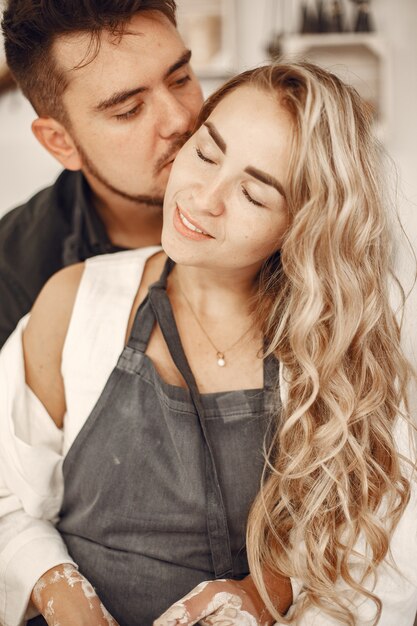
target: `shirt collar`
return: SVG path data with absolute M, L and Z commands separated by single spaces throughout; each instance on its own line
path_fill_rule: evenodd
M 74 192 L 74 198 L 72 218 L 71 231 L 64 244 L 64 264 L 68 265 L 82 261 L 92 256 L 114 252 L 122 250 L 123 248 L 113 245 L 107 234 L 104 224 L 94 208 L 91 196 L 91 190 L 85 178 L 81 172 L 77 172 L 75 179 Z

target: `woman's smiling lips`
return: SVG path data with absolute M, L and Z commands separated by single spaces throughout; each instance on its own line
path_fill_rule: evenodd
M 192 221 L 186 213 L 177 205 L 174 212 L 174 216 L 173 220 L 174 228 L 182 235 L 190 239 L 197 241 L 206 240 L 213 237 L 202 229 L 201 226 Z

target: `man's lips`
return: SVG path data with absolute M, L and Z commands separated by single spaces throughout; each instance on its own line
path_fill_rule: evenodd
M 176 155 L 175 153 L 175 155 L 165 162 L 160 169 L 164 169 L 169 166 L 172 166 L 173 161 L 174 162 Z
M 191 132 L 189 131 L 183 135 L 175 140 L 173 142 L 170 147 L 165 153 L 157 162 L 155 166 L 155 170 L 156 172 L 160 171 L 173 162 L 179 151 L 186 142 L 191 136 Z

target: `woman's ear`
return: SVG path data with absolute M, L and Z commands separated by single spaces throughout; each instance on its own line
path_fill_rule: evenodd
M 51 117 L 43 117 L 35 119 L 32 125 L 32 130 L 36 138 L 47 151 L 62 164 L 65 169 L 76 171 L 82 169 L 82 160 L 78 150 L 71 136 L 61 123 Z

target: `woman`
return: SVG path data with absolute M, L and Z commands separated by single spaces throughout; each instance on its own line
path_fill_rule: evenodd
M 217 615 L 218 623 L 239 624 L 272 623 L 264 617 L 269 613 L 280 622 L 324 625 L 368 623 L 413 625 L 417 600 L 417 579 L 413 571 L 417 542 L 415 483 L 411 476 L 415 451 L 407 433 L 406 390 L 410 368 L 400 351 L 397 326 L 387 300 L 390 245 L 377 147 L 371 136 L 369 111 L 359 97 L 335 77 L 309 64 L 258 69 L 229 83 L 205 105 L 204 116 L 216 109 L 220 100 L 248 83 L 266 91 L 274 88 L 281 104 L 291 115 L 294 134 L 285 188 L 289 224 L 280 248 L 282 265 L 264 269 L 259 281 L 258 318 L 266 338 L 267 354 L 275 354 L 282 364 L 281 397 L 285 388 L 283 409 L 278 416 L 274 440 L 268 452 L 262 488 L 252 508 L 248 523 L 247 548 L 252 575 L 263 601 L 254 606 L 252 588 L 232 581 L 203 583 L 159 618 L 155 625 L 206 623 L 204 616 Z M 304 586 L 286 621 L 280 615 L 275 595 L 284 574 Z M 386 558 L 390 549 L 394 558 Z
M 164 203 L 163 253 L 153 249 L 102 257 L 60 272 L 44 289 L 23 332 L 25 380 L 35 396 L 28 399 L 44 426 L 42 438 L 49 437 L 49 451 L 32 446 L 41 436 L 23 434 L 43 472 L 30 491 L 32 467 L 16 466 L 9 484 L 30 514 L 51 519 L 61 505 L 60 454 L 66 455 L 63 470 L 65 488 L 58 526 L 72 557 L 60 546 L 50 571 L 44 567 L 31 599 L 50 625 L 84 623 L 86 606 L 94 624 L 114 623 L 100 600 L 120 624 L 149 624 L 173 602 L 199 582 L 212 578 L 238 579 L 201 585 L 188 600 L 175 605 L 159 624 L 194 623 L 211 614 L 206 623 L 271 624 L 293 604 L 289 619 L 310 619 L 317 608 L 319 624 L 354 623 L 375 608 L 390 613 L 390 593 L 372 593 L 373 573 L 384 588 L 391 585 L 405 607 L 405 620 L 412 614 L 412 581 L 400 582 L 381 566 L 393 535 L 411 516 L 409 466 L 401 461 L 397 448 L 407 451 L 407 441 L 397 441 L 408 421 L 402 410 L 409 369 L 399 347 L 398 329 L 387 300 L 389 237 L 379 192 L 378 157 L 370 132 L 371 116 L 357 94 L 329 73 L 305 63 L 262 68 L 237 76 L 212 96 L 203 109 L 196 132 L 181 150 L 173 165 Z M 265 447 L 268 459 L 262 489 L 251 510 L 247 544 L 254 586 L 243 549 L 248 511 L 259 489 Z M 416 538 L 409 536 L 406 554 L 397 548 L 394 557 L 414 563 Z M 58 538 L 43 526 L 37 537 L 47 532 L 49 545 Z M 71 566 L 77 562 L 84 577 Z

